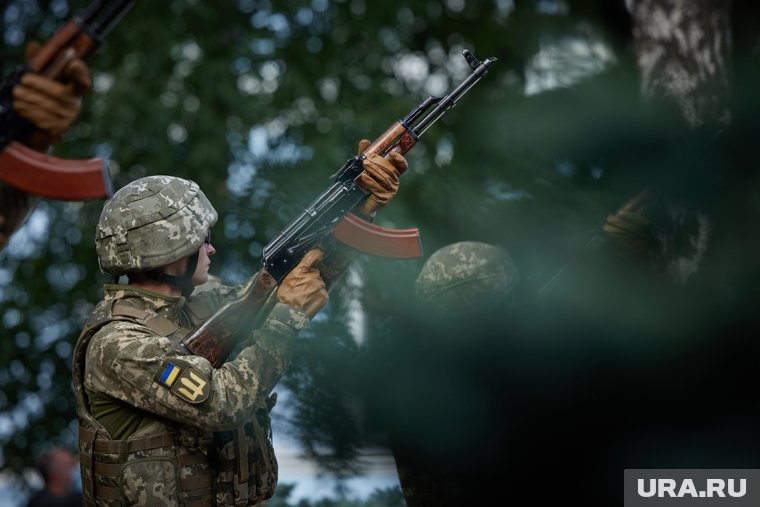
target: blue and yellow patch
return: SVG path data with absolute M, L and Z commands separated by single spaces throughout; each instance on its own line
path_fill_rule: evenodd
M 163 372 L 159 375 L 158 380 L 167 387 L 171 387 L 181 372 L 181 368 L 172 363 L 166 363 Z
M 210 392 L 210 378 L 199 370 L 191 366 L 189 362 L 176 358 L 172 358 L 171 361 L 167 360 L 163 361 L 154 376 L 155 381 L 164 388 L 169 389 L 173 394 L 190 403 L 201 403 L 208 399 Z

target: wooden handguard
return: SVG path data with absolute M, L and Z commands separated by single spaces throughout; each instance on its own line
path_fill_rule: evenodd
M 358 251 L 382 257 L 401 259 L 420 258 L 422 254 L 419 230 L 415 228 L 397 230 L 382 227 L 365 221 L 353 214 L 349 213 L 336 225 L 333 234 L 336 239 Z M 376 154 L 386 156 L 391 151 L 404 154 L 416 144 L 416 140 L 407 132 L 407 128 L 400 122 L 396 122 L 366 148 L 361 154 L 368 156 Z

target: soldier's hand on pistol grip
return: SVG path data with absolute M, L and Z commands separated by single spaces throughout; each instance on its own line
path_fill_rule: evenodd
M 81 108 L 81 97 L 91 86 L 91 76 L 87 66 L 81 59 L 72 59 L 64 68 L 58 81 L 32 72 L 25 73 L 18 84 L 13 90 L 13 107 L 18 114 L 28 120 L 39 129 L 33 133 L 33 147 L 55 144 L 78 116 Z M 41 49 L 39 43 L 30 42 L 26 50 L 28 61 Z
M 328 293 L 319 271 L 315 266 L 323 259 L 324 253 L 318 249 L 311 249 L 301 261 L 281 282 L 277 290 L 277 301 L 303 310 L 312 318 L 326 303 L 328 299 Z
M 408 167 L 406 159 L 399 153 L 391 152 L 387 159 L 377 154 L 368 156 L 363 164 L 364 172 L 358 177 L 358 183 L 371 194 L 364 203 L 361 210 L 363 214 L 370 216 L 389 202 L 398 191 L 400 175 L 404 173 Z M 359 145 L 359 153 L 363 152 L 370 144 L 370 140 L 360 140 Z

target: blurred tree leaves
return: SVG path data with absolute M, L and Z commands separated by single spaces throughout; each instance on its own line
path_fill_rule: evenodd
M 400 490 L 394 488 L 384 489 L 378 489 L 371 493 L 368 498 L 360 500 L 359 499 L 343 497 L 333 498 L 323 498 L 316 500 L 303 499 L 299 501 L 290 501 L 289 498 L 295 486 L 291 484 L 280 484 L 274 497 L 267 502 L 267 505 L 273 507 L 404 507 L 406 504 Z

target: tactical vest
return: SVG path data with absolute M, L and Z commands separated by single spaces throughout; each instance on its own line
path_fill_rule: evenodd
M 252 422 L 237 430 L 211 434 L 162 417 L 123 440 L 113 440 L 105 428 L 91 415 L 84 386 L 85 355 L 91 338 L 105 325 L 114 321 L 126 321 L 142 325 L 159 335 L 169 337 L 177 343 L 187 332 L 168 319 L 148 309 L 138 308 L 118 299 L 100 302 L 86 324 L 75 346 L 73 362 L 73 374 L 79 424 L 79 450 L 83 492 L 86 505 L 114 507 L 130 505 L 204 507 L 227 505 L 252 505 L 272 497 L 277 482 L 278 468 L 273 448 L 269 413 L 276 399 L 275 394 L 268 400 L 265 407 L 258 408 Z M 195 315 L 211 312 L 197 306 L 191 301 L 187 306 Z

